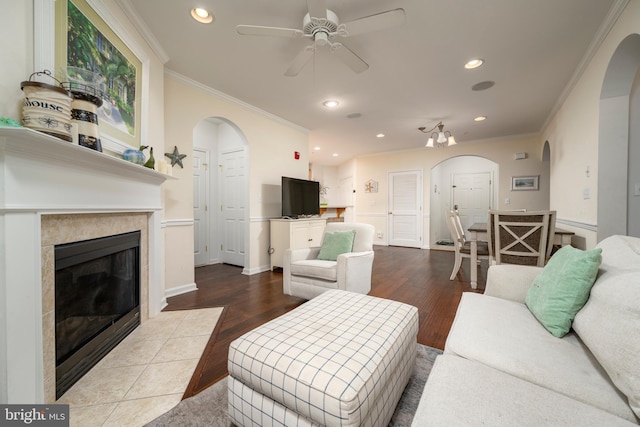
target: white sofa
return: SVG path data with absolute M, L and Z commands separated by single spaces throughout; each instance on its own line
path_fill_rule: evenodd
M 640 417 L 640 238 L 613 236 L 601 241 L 602 262 L 588 301 L 576 316 L 570 332 L 562 338 L 556 338 L 543 327 L 523 303 L 529 287 L 541 268 L 511 265 L 496 265 L 489 268 L 485 294 L 464 293 L 442 355 L 438 357 L 430 374 L 414 418 L 413 426 L 601 426 L 638 425 Z

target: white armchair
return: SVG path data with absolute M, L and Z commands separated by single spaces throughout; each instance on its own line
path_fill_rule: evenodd
M 371 224 L 333 222 L 326 225 L 325 232 L 355 230 L 352 252 L 340 254 L 335 261 L 317 259 L 321 247 L 298 249 L 289 249 L 285 251 L 283 262 L 283 289 L 285 294 L 307 299 L 311 299 L 330 289 L 340 289 L 358 293 L 367 294 L 371 289 L 371 278 L 374 255 L 373 246 L 374 228 Z

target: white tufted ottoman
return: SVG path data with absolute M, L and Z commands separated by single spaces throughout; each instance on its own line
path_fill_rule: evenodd
M 416 338 L 418 330 L 418 310 L 413 306 L 389 300 L 338 290 L 330 290 L 289 312 L 249 332 L 231 343 L 228 362 L 228 394 L 230 419 L 238 426 L 387 426 L 414 367 L 416 354 Z

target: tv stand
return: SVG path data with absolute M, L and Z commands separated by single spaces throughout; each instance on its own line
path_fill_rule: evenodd
M 326 220 L 315 217 L 310 219 L 270 219 L 270 266 L 272 271 L 276 267 L 283 267 L 283 258 L 285 250 L 290 248 L 294 249 L 321 246 Z

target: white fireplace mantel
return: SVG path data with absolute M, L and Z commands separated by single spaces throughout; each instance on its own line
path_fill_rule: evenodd
M 152 317 L 160 311 L 164 302 L 162 266 L 163 247 L 161 231 L 162 201 L 161 184 L 171 177 L 141 166 L 25 128 L 0 128 L 0 403 L 44 403 L 43 374 L 41 246 L 41 216 L 48 214 L 107 213 L 116 212 L 147 212 L 149 216 L 148 230 L 149 268 L 149 316 Z

